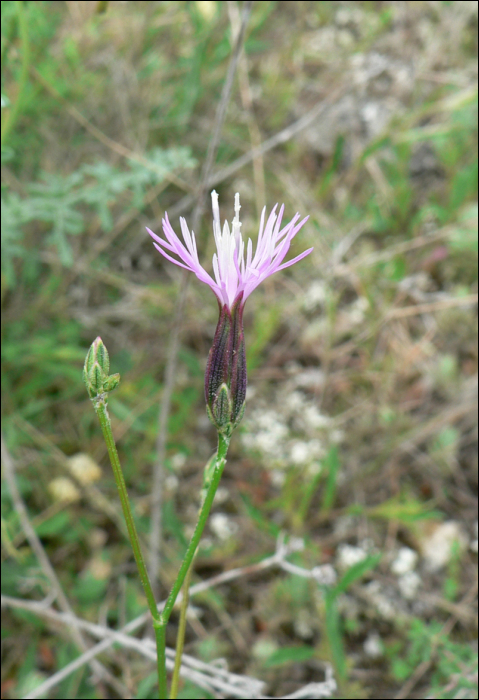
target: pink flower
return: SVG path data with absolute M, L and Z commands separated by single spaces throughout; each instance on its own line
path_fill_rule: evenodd
M 239 193 L 235 195 L 235 215 L 232 222 L 231 231 L 227 220 L 221 228 L 217 193 L 212 191 L 213 227 L 217 251 L 213 257 L 214 280 L 199 262 L 194 232 L 190 232 L 184 218 L 179 218 L 184 242 L 174 232 L 166 213 L 162 223 L 166 241 L 147 228 L 158 251 L 166 258 L 177 265 L 195 273 L 199 280 L 209 285 L 217 297 L 221 306 L 226 305 L 230 310 L 241 294 L 243 304 L 255 288 L 265 279 L 276 272 L 292 265 L 308 255 L 314 249 L 310 248 L 291 260 L 283 263 L 293 238 L 310 217 L 306 217 L 298 223 L 298 212 L 287 225 L 281 228 L 284 204 L 276 215 L 277 204 L 272 210 L 265 224 L 265 207 L 262 213 L 256 250 L 253 256 L 253 243 L 249 238 L 246 249 L 241 232 Z M 174 254 L 181 260 L 175 259 Z
M 284 204 L 276 216 L 276 205 L 271 212 L 265 225 L 265 209 L 263 209 L 255 255 L 253 256 L 253 242 L 248 238 L 245 260 L 245 247 L 241 232 L 239 194 L 235 194 L 235 215 L 230 229 L 227 221 L 221 229 L 217 192 L 212 191 L 213 227 L 217 251 L 213 257 L 214 280 L 199 263 L 194 233 L 189 231 L 184 217 L 180 219 L 184 243 L 174 232 L 166 214 L 162 223 L 166 241 L 147 229 L 154 240 L 154 245 L 163 256 L 177 265 L 193 272 L 203 282 L 209 285 L 216 295 L 219 306 L 219 318 L 212 346 L 209 353 L 205 375 L 205 397 L 208 415 L 220 434 L 229 437 L 242 418 L 245 406 L 247 379 L 245 347 L 243 324 L 243 310 L 246 299 L 257 286 L 270 275 L 295 263 L 310 253 L 312 247 L 288 262 L 283 263 L 293 238 L 305 223 L 308 217 L 298 223 L 299 213 L 281 229 Z

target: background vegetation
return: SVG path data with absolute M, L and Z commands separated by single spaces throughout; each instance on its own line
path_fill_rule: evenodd
M 259 561 L 274 552 L 279 533 L 303 542 L 287 561 L 318 573 L 324 583 L 275 569 L 239 578 L 194 598 L 185 651 L 206 662 L 224 657 L 231 671 L 264 680 L 266 693 L 279 696 L 324 678 L 325 664 L 332 664 L 339 698 L 477 698 L 477 470 L 477 259 L 477 2 L 296 2 L 258 2 L 253 6 L 214 170 L 223 216 L 231 219 L 234 192 L 241 192 L 243 231 L 255 239 L 261 207 L 284 201 L 287 215 L 310 214 L 292 253 L 314 244 L 314 254 L 259 288 L 247 303 L 245 318 L 250 387 L 245 420 L 234 436 L 221 492 L 195 570 L 194 581 Z M 159 232 L 165 210 L 178 231 L 178 214 L 190 217 L 241 10 L 236 2 L 2 2 L 2 171 L 3 465 L 10 481 L 2 493 L 2 593 L 56 607 L 46 563 L 50 562 L 77 617 L 119 628 L 146 608 L 122 526 L 119 505 L 100 432 L 80 375 L 91 340 L 101 334 L 123 383 L 109 401 L 113 425 L 140 532 L 147 548 L 150 527 L 152 474 L 158 461 L 158 419 L 172 332 L 177 326 L 181 272 L 156 254 L 144 226 Z M 203 372 L 218 312 L 210 289 L 194 282 L 186 290 L 167 436 L 163 481 L 160 593 L 164 595 L 175 574 L 196 512 L 202 469 L 216 445 L 202 397 Z M 22 698 L 82 652 L 65 625 L 8 604 L 4 612 L 2 639 L 2 698 Z M 41 697 L 154 697 L 153 664 L 133 650 L 116 647 L 98 657 L 111 679 L 99 683 L 85 665 Z M 203 260 L 210 261 L 213 246 L 209 202 L 199 230 Z M 22 501 L 47 560 L 38 559 L 21 513 Z M 213 697 L 187 681 L 181 697 Z M 236 162 L 263 143 L 263 152 Z M 272 147 L 268 140 L 292 125 Z

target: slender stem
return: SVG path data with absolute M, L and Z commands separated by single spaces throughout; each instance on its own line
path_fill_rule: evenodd
M 184 581 L 202 535 L 226 462 L 226 456 L 230 441 L 230 437 L 220 434 L 218 436 L 218 447 L 214 469 L 209 487 L 199 514 L 197 523 L 176 579 L 160 616 L 161 623 L 165 625 L 167 624 L 175 603 Z
M 175 581 L 160 616 L 159 626 L 162 630 L 163 648 L 166 632 L 166 627 L 180 591 L 184 583 L 183 599 L 177 641 L 177 647 L 174 672 L 170 698 L 176 698 L 178 690 L 179 676 L 184 640 L 186 617 L 193 560 L 211 509 L 214 499 L 226 462 L 226 457 L 231 437 L 218 433 L 218 448 L 212 466 L 208 465 L 205 470 L 204 485 L 204 499 L 200 509 L 196 526 Z
M 166 664 L 166 626 L 162 624 L 154 618 L 153 623 L 155 633 L 157 656 L 158 682 L 159 692 L 159 700 L 167 700 L 168 696 Z
M 218 434 L 218 449 L 212 468 L 207 467 L 205 474 L 206 493 L 199 514 L 196 526 L 177 576 L 162 612 L 159 613 L 143 557 L 139 540 L 112 431 L 106 403 L 107 393 L 100 393 L 92 400 L 100 422 L 117 486 L 125 520 L 136 563 L 152 617 L 156 640 L 159 695 L 160 700 L 168 699 L 166 664 L 166 627 L 180 590 L 185 582 L 184 599 L 178 639 L 178 646 L 172 690 L 172 698 L 176 698 L 178 687 L 188 602 L 188 594 L 193 560 L 212 506 L 217 489 L 226 463 L 226 457 L 231 436 Z
M 100 394 L 93 402 L 101 427 L 109 455 L 115 478 L 131 544 L 139 574 L 153 620 L 153 625 L 155 632 L 157 651 L 157 657 L 159 692 L 159 699 L 167 699 L 167 685 L 165 647 L 165 639 L 166 629 L 160 618 L 143 557 L 138 536 L 117 451 L 112 432 L 110 420 L 107 409 L 105 394 Z
M 177 697 L 179 686 L 179 680 L 181 664 L 186 628 L 187 612 L 189 601 L 189 590 L 191 582 L 193 570 L 193 560 L 187 572 L 183 587 L 183 595 L 181 603 L 179 624 L 177 638 L 175 662 L 170 692 L 170 699 L 175 700 Z

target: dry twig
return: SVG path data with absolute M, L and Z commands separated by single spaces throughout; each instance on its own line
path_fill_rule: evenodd
M 59 606 L 66 615 L 74 616 L 73 611 L 40 540 L 30 521 L 26 506 L 19 491 L 15 476 L 15 464 L 6 446 L 2 432 L 1 439 L 1 458 L 5 476 L 10 492 L 14 507 L 31 548 L 35 554 L 40 564 L 42 570 L 49 582 Z M 106 681 L 123 697 L 128 697 L 128 691 L 98 660 L 92 659 L 90 665 L 96 676 Z M 72 624 L 69 628 L 70 635 L 77 646 L 84 652 L 88 649 L 88 645 L 78 628 Z
M 71 612 L 59 613 L 50 607 L 50 601 L 27 601 L 2 595 L 2 606 L 29 610 L 47 619 L 71 626 L 78 630 L 83 630 L 103 640 L 52 676 L 25 697 L 26 700 L 40 697 L 90 660 L 116 643 L 128 648 L 133 648 L 153 662 L 156 658 L 154 645 L 151 639 L 140 640 L 129 636 L 146 622 L 148 613 L 142 615 L 125 625 L 119 632 L 78 618 Z M 263 683 L 256 679 L 231 673 L 221 666 L 206 664 L 184 654 L 181 675 L 208 691 L 225 693 L 232 697 L 240 698 L 244 697 L 270 700 L 262 692 Z M 238 568 L 225 572 L 193 586 L 190 590 L 191 596 L 232 580 L 277 566 L 284 571 L 320 582 L 322 578 L 321 567 L 317 567 L 310 570 L 290 564 L 286 559 L 289 554 L 303 547 L 302 541 L 293 539 L 286 543 L 283 535 L 279 537 L 275 554 L 256 564 Z M 325 669 L 326 678 L 324 682 L 310 684 L 289 695 L 286 699 L 330 697 L 336 688 L 331 667 L 326 664 Z M 168 667 L 173 668 L 174 650 L 167 649 Z

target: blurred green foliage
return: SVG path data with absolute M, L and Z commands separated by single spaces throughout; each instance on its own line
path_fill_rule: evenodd
M 300 245 L 313 241 L 315 256 L 258 291 L 246 310 L 248 368 L 254 392 L 248 410 L 286 409 L 278 388 L 304 370 L 321 370 L 321 388 L 306 384 L 303 392 L 331 422 L 305 437 L 298 416 L 283 418 L 288 437 L 278 458 L 243 440 L 248 423 L 238 429 L 224 481 L 229 495 L 221 509 L 238 524 L 238 532 L 225 542 L 211 533 L 199 558 L 198 571 L 253 563 L 271 552 L 282 529 L 304 538 L 305 547 L 290 560 L 307 568 L 335 562 L 337 545 L 367 532 L 380 548 L 405 542 L 418 549 L 423 524 L 448 519 L 470 525 L 474 465 L 470 391 L 477 368 L 475 314 L 459 302 L 477 292 L 477 88 L 471 85 L 471 65 L 476 63 L 476 14 L 456 11 L 453 3 L 256 2 L 245 43 L 253 108 L 246 106 L 244 76 L 236 85 L 218 155 L 218 170 L 251 149 L 253 123 L 264 140 L 304 114 L 311 104 L 343 85 L 346 95 L 356 94 L 350 68 L 364 56 L 387 55 L 389 42 L 395 42 L 396 57 L 422 67 L 400 109 L 368 141 L 354 140 L 353 127 L 332 134 L 329 152 L 319 152 L 299 135 L 263 157 L 267 204 L 285 201 L 288 216 L 298 209 L 311 215 Z M 87 347 L 100 331 L 111 350 L 112 367 L 123 375 L 121 389 L 109 403 L 142 543 L 147 547 L 152 466 L 155 462 L 159 403 L 178 286 L 177 271 L 157 257 L 144 231 L 186 195 L 195 192 L 231 50 L 232 30 L 227 3 L 110 3 L 104 14 L 93 13 L 94 3 L 2 2 L 2 343 L 4 435 L 16 463 L 16 480 L 35 528 L 78 616 L 120 626 L 146 609 L 118 517 L 116 493 L 107 467 L 98 479 L 83 485 L 70 473 L 68 458 L 82 452 L 106 466 L 105 451 L 80 375 Z M 477 692 L 477 669 L 473 657 L 474 625 L 465 621 L 456 636 L 442 633 L 449 604 L 461 602 L 474 568 L 473 556 L 456 545 L 446 568 L 436 577 L 420 572 L 444 604 L 441 609 L 413 607 L 390 621 L 363 607 L 357 617 L 345 620 L 340 603 L 370 580 L 384 578 L 389 556 L 371 555 L 344 571 L 336 584 L 320 588 L 295 575 L 274 573 L 235 588 L 209 592 L 201 598 L 203 640 L 191 635 L 189 652 L 209 660 L 226 655 L 233 671 L 266 677 L 272 694 L 284 694 L 294 673 L 302 684 L 318 678 L 316 662 L 331 661 L 340 687 L 338 697 L 370 697 L 378 672 L 388 683 L 381 691 L 395 694 L 422 662 L 429 662 L 421 697 L 456 697 L 456 692 Z M 186 544 L 191 507 L 196 508 L 201 470 L 215 442 L 204 421 L 202 374 L 215 323 L 216 305 L 208 290 L 196 285 L 188 294 L 168 436 L 162 586 L 166 590 Z M 12 610 L 5 615 L 4 697 L 22 697 L 79 655 L 72 644 L 31 612 Z M 28 545 L 8 491 L 2 488 L 2 592 L 12 596 L 40 599 L 49 595 L 49 583 Z M 146 662 L 130 661 L 125 650 L 104 659 L 117 677 L 127 676 L 132 697 L 155 696 L 155 678 Z M 258 185 L 249 166 L 217 186 L 227 208 L 234 192 L 240 190 L 247 234 L 258 228 L 253 214 Z M 101 697 L 87 670 L 78 670 L 51 692 L 51 697 Z M 365 636 L 379 627 L 385 638 L 386 656 L 371 662 L 361 651 Z M 292 460 L 290 446 L 312 438 L 320 442 L 321 451 L 304 464 Z M 55 479 L 67 477 L 80 495 L 69 500 L 54 495 Z M 212 258 L 208 215 L 197 233 L 202 257 Z M 402 306 L 437 305 L 430 315 L 393 316 Z M 179 697 L 210 697 L 186 681 Z M 321 280 L 325 293 L 309 305 L 307 291 Z M 395 95 L 379 81 L 370 88 L 387 99 Z M 350 239 L 350 248 L 333 264 L 339 246 Z M 312 624 L 300 634 L 295 624 L 305 617 Z M 396 43 L 402 27 L 409 27 L 406 40 Z M 320 48 L 334 36 L 334 51 Z
M 411 622 L 407 635 L 407 642 L 402 649 L 398 644 L 389 647 L 388 654 L 392 659 L 392 672 L 395 678 L 402 681 L 408 678 L 422 664 L 429 662 L 436 667 L 431 679 L 431 694 L 435 697 L 442 699 L 458 697 L 459 693 L 469 697 L 469 691 L 474 692 L 477 682 L 477 655 L 471 645 L 452 642 L 439 623 L 424 624 L 422 620 L 416 619 Z

